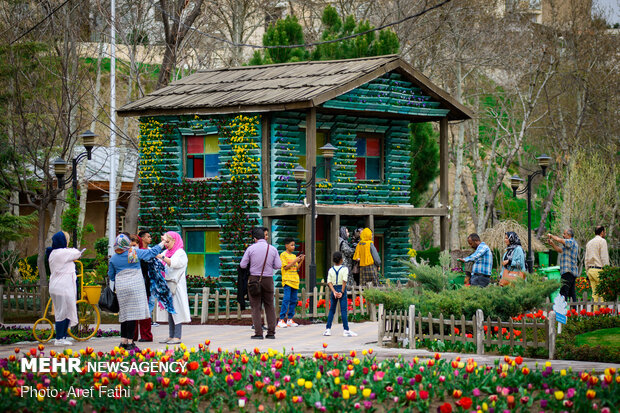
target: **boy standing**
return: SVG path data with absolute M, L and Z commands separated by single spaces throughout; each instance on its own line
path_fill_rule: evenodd
M 298 269 L 303 262 L 305 257 L 302 253 L 298 257 L 293 253 L 295 249 L 295 240 L 287 237 L 284 241 L 286 250 L 280 254 L 280 258 L 282 262 L 282 281 L 284 292 L 278 326 L 283 328 L 290 327 L 297 327 L 298 325 L 293 320 L 298 297 L 299 281 Z
M 342 336 L 349 337 L 353 337 L 358 335 L 350 330 L 349 329 L 347 315 L 347 307 L 348 305 L 346 291 L 346 286 L 348 279 L 348 268 L 343 265 L 343 256 L 341 252 L 337 251 L 333 253 L 333 260 L 334 266 L 329 269 L 327 283 L 328 281 L 328 286 L 331 291 L 330 298 L 330 308 L 325 332 L 322 334 L 325 336 L 330 336 L 332 323 L 335 313 L 337 304 L 340 300 L 341 315 L 344 331 Z

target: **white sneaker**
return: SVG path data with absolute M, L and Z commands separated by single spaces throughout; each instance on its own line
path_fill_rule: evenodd
M 287 321 L 287 325 L 290 327 L 295 327 L 299 326 L 299 324 L 294 322 L 292 319 L 288 319 Z
M 68 341 L 61 339 L 60 340 L 56 339 L 55 338 L 53 346 L 57 346 L 72 345 Z
M 330 329 L 326 329 L 323 334 L 323 336 L 331 336 L 331 331 Z
M 350 330 L 346 330 L 343 332 L 343 336 L 346 337 L 354 337 L 358 336 L 358 334 Z
M 69 342 L 72 344 L 74 343 L 74 339 L 72 337 L 68 336 L 62 339 Z
M 282 319 L 278 322 L 277 327 L 286 328 L 288 326 L 286 322 Z

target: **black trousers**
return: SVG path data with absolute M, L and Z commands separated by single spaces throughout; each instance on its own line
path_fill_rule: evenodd
M 560 289 L 560 295 L 564 296 L 567 303 L 570 297 L 573 302 L 577 301 L 576 294 L 575 284 L 576 280 L 576 276 L 569 272 L 562 274 L 561 277 L 562 285 Z
M 133 340 L 134 336 L 134 332 L 136 325 L 136 320 L 133 320 L 129 321 L 121 322 L 121 338 L 125 338 L 131 340 Z

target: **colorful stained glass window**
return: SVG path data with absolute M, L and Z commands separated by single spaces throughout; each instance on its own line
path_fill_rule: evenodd
M 210 135 L 206 136 L 192 136 L 186 138 L 186 178 L 206 178 L 218 176 L 219 172 L 219 144 L 217 135 Z
M 208 230 L 189 230 L 185 232 L 185 249 L 188 255 L 188 262 L 187 275 L 197 275 L 204 276 L 219 277 L 220 259 L 219 230 Z
M 324 165 L 324 158 L 321 154 L 320 148 L 327 143 L 327 132 L 317 131 L 316 134 L 316 165 Z M 305 138 L 302 139 L 300 139 L 300 149 L 298 159 L 299 164 L 306 169 L 306 145 Z M 317 169 L 317 179 L 325 179 L 325 167 L 321 167 Z
M 382 171 L 381 147 L 382 141 L 380 138 L 366 137 L 358 137 L 356 143 L 356 176 L 357 180 L 367 180 L 378 181 L 382 179 L 381 169 Z

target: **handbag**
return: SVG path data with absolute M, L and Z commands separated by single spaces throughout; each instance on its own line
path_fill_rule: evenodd
M 267 250 L 262 268 L 260 278 L 259 276 L 258 280 L 250 278 L 248 281 L 247 290 L 248 288 L 248 295 L 256 297 L 261 295 L 261 283 L 265 266 L 269 251 L 269 246 L 268 244 L 267 249 Z
M 115 313 L 119 313 L 119 304 L 117 296 L 115 292 L 111 289 L 109 285 L 104 288 L 101 294 L 98 304 L 100 309 L 106 312 Z
M 504 269 L 502 275 L 502 276 L 499 282 L 499 285 L 503 287 L 508 285 L 518 278 L 525 280 L 525 273 L 520 271 L 509 271 L 508 269 Z

